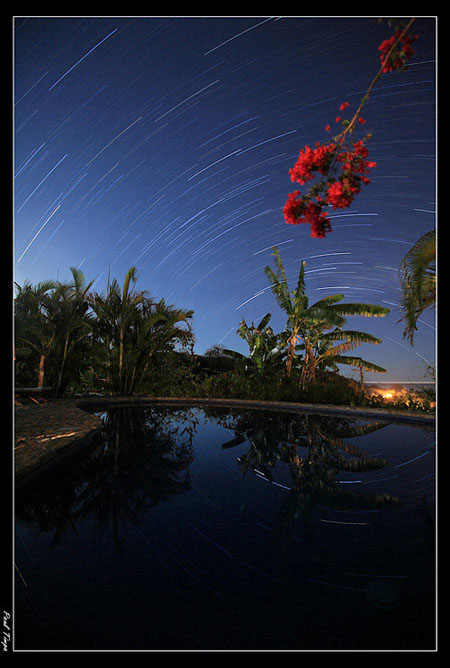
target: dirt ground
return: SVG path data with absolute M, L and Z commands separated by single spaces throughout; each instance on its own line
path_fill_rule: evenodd
M 69 448 L 87 439 L 101 427 L 101 419 L 78 407 L 76 399 L 60 399 L 37 404 L 23 401 L 20 405 L 15 405 L 13 430 L 14 434 L 14 450 L 15 476 L 17 480 Z

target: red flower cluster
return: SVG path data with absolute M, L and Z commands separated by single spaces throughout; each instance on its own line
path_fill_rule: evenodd
M 331 229 L 327 214 L 322 211 L 322 206 L 318 203 L 311 201 L 307 201 L 304 199 L 297 199 L 300 195 L 300 191 L 296 190 L 288 196 L 288 199 L 284 207 L 283 211 L 286 223 L 293 224 L 307 223 L 311 225 L 311 236 L 314 238 L 324 238 Z
M 353 200 L 355 195 L 359 192 L 360 188 L 350 178 L 344 178 L 346 179 L 339 180 L 329 185 L 326 197 L 326 202 L 333 206 L 333 209 L 343 209 L 349 207 Z
M 368 150 L 363 141 L 359 140 L 353 144 L 353 150 L 344 150 L 337 155 L 337 160 L 341 165 L 342 169 L 342 173 L 336 181 L 330 181 L 325 199 L 328 204 L 332 205 L 333 209 L 341 208 L 342 209 L 350 206 L 356 194 L 360 193 L 361 187 L 361 182 L 367 185 L 370 181 L 367 176 L 371 168 L 375 167 L 377 163 L 367 161 L 368 154 Z
M 362 139 L 353 144 L 353 150 L 343 150 L 337 157 L 337 161 L 341 162 L 345 177 L 357 178 L 367 185 L 370 181 L 365 175 L 369 173 L 370 169 L 376 166 L 376 163 L 367 160 L 369 152 Z
M 293 168 L 289 170 L 292 182 L 297 181 L 302 185 L 313 179 L 315 175 L 314 172 L 317 172 L 323 175 L 327 174 L 335 153 L 337 146 L 334 142 L 327 145 L 321 145 L 317 141 L 315 149 L 311 149 L 307 144 L 300 152 L 299 157 Z
M 417 34 L 413 37 L 409 37 L 405 35 L 400 41 L 398 45 L 391 54 L 388 59 L 383 68 L 383 73 L 393 71 L 399 69 L 403 69 L 405 62 L 411 58 L 414 52 L 411 46 L 417 39 Z M 401 30 L 397 30 L 396 34 L 390 38 L 383 41 L 378 48 L 380 52 L 380 60 L 383 65 L 388 53 L 396 41 L 400 36 L 402 32 Z
M 335 209 L 343 209 L 350 206 L 356 194 L 360 192 L 362 183 L 366 184 L 371 183 L 366 174 L 377 164 L 368 160 L 368 150 L 362 139 L 353 143 L 351 149 L 344 146 L 341 139 L 339 143 L 333 142 L 323 145 L 317 142 L 314 150 L 307 146 L 301 150 L 295 166 L 289 171 L 292 181 L 297 181 L 302 185 L 312 181 L 318 173 L 327 178 L 313 186 L 307 194 L 302 197 L 299 189 L 290 194 L 283 210 L 285 221 L 290 224 L 310 223 L 311 227 L 311 236 L 317 238 L 324 238 L 331 228 L 327 213 L 323 211 L 324 207 L 331 206 Z M 345 108 L 348 103 L 343 103 L 340 108 Z
M 302 185 L 310 182 L 319 174 L 326 177 L 312 185 L 307 193 L 303 195 L 297 190 L 290 194 L 283 209 L 285 221 L 290 224 L 310 223 L 311 227 L 311 237 L 324 238 L 331 228 L 327 213 L 323 209 L 329 205 L 334 209 L 343 209 L 349 207 L 363 186 L 370 183 L 368 176 L 370 169 L 376 166 L 375 162 L 368 161 L 368 150 L 364 142 L 370 137 L 370 132 L 364 139 L 352 143 L 350 148 L 345 142 L 346 137 L 352 137 L 356 121 L 361 125 L 366 123 L 359 113 L 371 90 L 381 73 L 379 71 L 352 120 L 342 120 L 341 116 L 336 116 L 336 123 L 342 122 L 346 129 L 331 142 L 323 145 L 317 142 L 313 149 L 306 145 L 300 152 L 297 162 L 289 172 L 292 182 L 296 181 Z M 381 72 L 387 72 L 403 68 L 406 61 L 413 55 L 412 44 L 417 40 L 417 36 L 411 37 L 402 34 L 402 30 L 398 30 L 395 36 L 383 41 L 379 47 L 380 57 L 383 67 Z M 350 104 L 343 101 L 338 110 L 344 111 Z M 329 123 L 324 130 L 330 131 Z M 398 39 L 398 44 L 393 48 Z

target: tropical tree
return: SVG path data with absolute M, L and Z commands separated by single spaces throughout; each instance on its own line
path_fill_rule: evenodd
M 322 336 L 322 331 L 337 328 L 328 334 L 328 342 L 332 340 L 338 340 L 346 342 L 335 352 L 340 354 L 361 342 L 379 342 L 369 335 L 357 332 L 343 332 L 342 328 L 346 321 L 344 316 L 366 316 L 379 317 L 384 316 L 391 310 L 377 305 L 358 303 L 346 303 L 338 304 L 345 296 L 341 294 L 331 295 L 320 300 L 310 306 L 306 293 L 305 276 L 305 270 L 306 262 L 302 260 L 300 268 L 296 289 L 290 292 L 284 268 L 277 248 L 274 245 L 272 254 L 275 258 L 276 272 L 267 266 L 264 270 L 269 281 L 278 304 L 284 310 L 288 317 L 285 331 L 287 347 L 286 372 L 290 377 L 295 356 L 297 345 L 300 341 L 304 351 L 302 382 L 313 380 L 315 376 L 314 372 L 318 362 L 314 347 Z
M 77 534 L 79 526 L 88 520 L 92 523 L 98 533 L 110 535 L 118 552 L 125 548 L 126 526 L 138 524 L 145 513 L 175 495 L 182 494 L 190 489 L 189 469 L 193 459 L 193 439 L 198 423 L 188 415 L 189 425 L 181 432 L 179 427 L 187 418 L 174 411 L 166 415 L 157 414 L 150 409 L 138 413 L 130 408 L 117 408 L 109 411 L 103 422 L 102 435 L 102 446 L 88 452 L 82 460 L 73 462 L 65 468 L 64 475 L 51 473 L 50 485 L 32 484 L 25 490 L 18 490 L 16 505 L 17 516 L 25 523 L 49 534 L 49 547 L 56 547 L 70 530 Z
M 243 317 L 240 323 L 240 326 L 236 333 L 247 342 L 249 349 L 249 355 L 245 356 L 235 351 L 224 349 L 224 353 L 238 360 L 243 362 L 247 370 L 253 370 L 259 373 L 265 373 L 279 367 L 284 355 L 284 343 L 280 334 L 274 334 L 273 329 L 268 324 L 271 317 L 271 313 L 267 313 L 256 327 L 253 322 L 249 327 Z
M 122 289 L 115 278 L 108 285 L 106 296 L 95 293 L 91 298 L 91 306 L 97 317 L 95 325 L 95 334 L 98 340 L 104 343 L 104 362 L 107 386 L 112 395 L 125 396 L 133 393 L 142 381 L 151 359 L 155 352 L 170 349 L 177 342 L 187 343 L 192 337 L 189 322 L 193 315 L 192 311 L 177 309 L 166 304 L 163 299 L 157 302 L 150 298 L 146 291 L 131 290 L 137 279 L 136 267 L 131 267 L 126 274 Z M 187 330 L 180 327 L 179 323 L 188 323 Z
M 69 283 L 45 281 L 34 286 L 27 280 L 22 287 L 16 284 L 17 292 L 14 304 L 15 320 L 15 339 L 17 360 L 26 356 L 29 367 L 34 364 L 34 354 L 38 356 L 38 388 L 44 387 L 44 373 L 48 384 L 52 385 L 54 396 L 61 396 L 70 381 L 79 374 L 81 369 L 87 362 L 87 352 L 86 339 L 91 331 L 91 320 L 87 295 L 92 283 L 85 285 L 82 272 L 71 267 L 72 279 Z
M 15 348 L 15 355 L 17 359 L 27 358 L 33 356 L 33 352 L 37 353 L 38 359 L 38 387 L 42 388 L 44 384 L 45 361 L 54 344 L 55 336 L 55 325 L 48 319 L 46 305 L 48 304 L 49 294 L 57 286 L 54 281 L 49 280 L 38 283 L 34 286 L 27 280 L 22 287 L 15 282 L 17 292 L 14 302 Z
M 393 497 L 348 494 L 344 489 L 337 489 L 335 482 L 339 470 L 361 471 L 378 469 L 388 465 L 388 461 L 368 456 L 367 452 L 356 445 L 355 439 L 383 429 L 386 423 L 376 421 L 359 426 L 354 419 L 308 414 L 286 416 L 281 413 L 268 413 L 264 422 L 250 410 L 234 418 L 225 417 L 221 422 L 226 428 L 234 431 L 234 437 L 221 445 L 224 450 L 245 444 L 250 446 L 247 452 L 241 454 L 237 460 L 243 475 L 249 470 L 256 471 L 272 483 L 275 479 L 274 472 L 284 464 L 288 464 L 292 477 L 292 488 L 299 491 L 304 501 L 313 501 L 322 505 L 359 508 L 366 502 L 386 502 L 390 505 Z
M 132 345 L 128 351 L 128 358 L 130 363 L 129 378 L 125 388 L 127 394 L 133 394 L 144 380 L 147 371 L 156 353 L 166 354 L 172 351 L 178 344 L 183 348 L 189 347 L 194 338 L 190 322 L 193 316 L 193 311 L 176 308 L 172 305 L 168 305 L 163 298 L 158 302 L 154 302 L 144 297 L 134 325 L 133 340 Z
M 329 307 L 333 301 L 331 297 L 326 300 L 321 300 L 309 308 L 309 301 L 305 293 L 305 260 L 301 264 L 296 289 L 290 292 L 285 272 L 278 249 L 274 245 L 272 254 L 275 258 L 276 272 L 269 266 L 265 267 L 265 272 L 271 286 L 277 302 L 288 316 L 288 321 L 285 329 L 287 349 L 286 366 L 286 374 L 290 376 L 294 359 L 297 342 L 305 321 L 322 321 L 332 325 L 342 326 L 346 320 L 340 316 L 335 314 Z
M 308 349 L 302 368 L 302 385 L 305 386 L 307 382 L 315 382 L 317 370 L 330 366 L 335 368 L 338 363 L 351 364 L 350 359 L 365 361 L 360 358 L 351 358 L 343 355 L 364 343 L 380 344 L 382 340 L 366 332 L 347 330 L 336 328 L 332 331 L 324 332 L 320 323 L 312 323 L 306 325 L 300 336 L 302 343 L 298 346 L 299 350 Z M 386 371 L 372 364 L 374 371 Z M 366 365 L 372 365 L 368 361 Z
M 432 230 L 423 235 L 406 254 L 401 263 L 399 271 L 403 295 L 400 304 L 402 315 L 401 321 L 406 325 L 402 336 L 407 339 L 412 346 L 417 328 L 417 322 L 420 316 L 426 309 L 435 307 L 436 301 L 436 232 Z
M 96 316 L 94 335 L 97 341 L 103 343 L 105 355 L 104 361 L 107 388 L 114 394 L 119 394 L 123 386 L 123 365 L 125 333 L 130 324 L 134 312 L 143 297 L 143 293 L 130 292 L 130 284 L 136 281 L 136 269 L 132 266 L 126 274 L 122 290 L 116 278 L 108 283 L 106 295 L 95 293 L 90 296 L 90 305 Z
M 94 281 L 90 281 L 86 286 L 83 273 L 77 269 L 71 266 L 72 281 L 68 284 L 58 283 L 46 305 L 48 316 L 55 328 L 56 336 L 54 363 L 55 372 L 54 389 L 55 396 L 62 396 L 71 378 L 79 372 L 78 368 L 80 359 L 85 357 L 83 345 L 92 330 L 92 318 L 89 309 L 88 293 Z

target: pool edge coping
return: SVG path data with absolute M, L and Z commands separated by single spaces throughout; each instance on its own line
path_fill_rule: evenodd
M 182 404 L 222 406 L 255 408 L 293 412 L 312 412 L 317 413 L 351 415 L 352 417 L 371 418 L 375 417 L 381 419 L 410 423 L 434 425 L 436 420 L 435 414 L 431 414 L 405 411 L 396 411 L 387 409 L 351 407 L 331 404 L 308 404 L 304 403 L 239 399 L 184 397 L 156 397 L 152 396 L 132 397 L 97 397 L 80 397 L 77 403 L 78 407 L 84 410 L 90 410 L 94 407 L 100 408 L 107 405 L 152 404 Z

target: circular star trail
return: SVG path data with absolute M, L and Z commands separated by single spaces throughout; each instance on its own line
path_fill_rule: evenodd
M 380 346 L 363 345 L 357 354 L 389 370 L 381 380 L 408 381 L 423 379 L 426 364 L 435 362 L 435 313 L 423 313 L 413 348 L 403 339 L 398 304 L 401 293 L 397 269 L 404 255 L 417 239 L 435 226 L 435 74 L 436 18 L 416 18 L 414 54 L 405 71 L 386 74 L 379 79 L 364 110 L 365 127 L 374 133 L 369 143 L 370 157 L 378 165 L 349 210 L 329 212 L 333 231 L 324 239 L 312 239 L 308 225 L 285 225 L 282 210 L 288 194 L 295 189 L 288 174 L 303 146 L 327 140 L 326 125 L 333 125 L 341 103 L 348 100 L 350 113 L 355 110 L 379 68 L 378 45 L 393 33 L 385 21 L 367 17 L 15 17 L 14 22 L 14 281 L 69 280 L 71 266 L 79 268 L 99 293 L 106 289 L 108 274 L 121 282 L 130 265 L 138 268 L 138 287 L 181 308 L 194 309 L 195 352 L 202 353 L 215 343 L 246 353 L 246 344 L 235 334 L 243 315 L 249 324 L 271 311 L 273 331 L 283 330 L 286 320 L 268 286 L 263 267 L 273 265 L 271 247 L 278 246 L 291 287 L 295 287 L 301 260 L 306 260 L 307 294 L 312 302 L 339 291 L 348 300 L 379 304 L 392 309 L 387 318 L 348 318 L 347 328 L 364 330 L 384 339 Z M 367 374 L 367 379 L 380 380 L 379 374 Z

